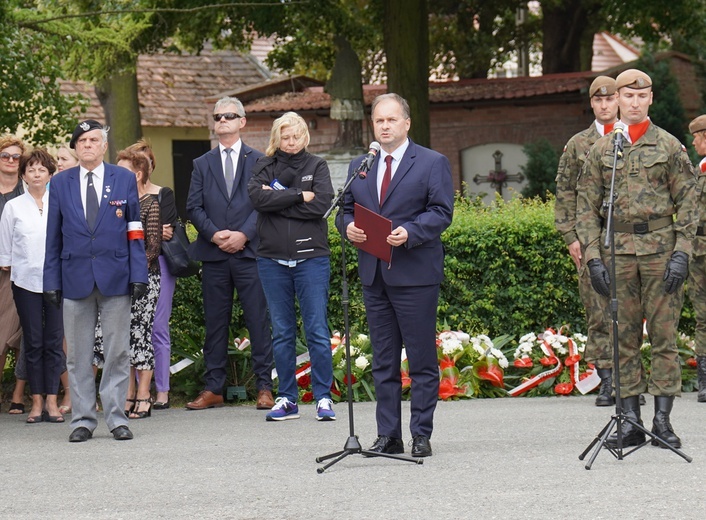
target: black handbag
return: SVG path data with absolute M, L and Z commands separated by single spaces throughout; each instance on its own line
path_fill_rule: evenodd
M 179 277 L 189 277 L 198 274 L 200 267 L 198 262 L 191 260 L 188 254 L 188 248 L 190 243 L 187 235 L 185 226 L 179 219 L 173 224 L 174 232 L 172 238 L 168 241 L 162 241 L 162 253 L 167 263 L 169 272 L 174 276 Z
M 171 239 L 167 241 L 162 240 L 161 247 L 161 251 L 166 261 L 169 271 L 173 276 L 180 277 L 190 277 L 198 274 L 200 269 L 199 263 L 190 259 L 188 252 L 190 242 L 187 235 L 185 226 L 178 217 L 176 221 L 173 225 L 173 235 Z M 158 195 L 158 201 L 161 205 L 161 189 Z

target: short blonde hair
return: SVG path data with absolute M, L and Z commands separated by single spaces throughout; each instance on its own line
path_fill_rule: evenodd
M 294 112 L 287 112 L 279 118 L 274 121 L 271 132 L 269 144 L 266 151 L 266 156 L 272 156 L 279 147 L 282 130 L 287 127 L 292 127 L 298 136 L 299 144 L 302 144 L 302 149 L 306 149 L 310 141 L 310 135 L 306 121 L 299 115 Z

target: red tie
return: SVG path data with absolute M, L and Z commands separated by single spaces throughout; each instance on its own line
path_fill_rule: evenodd
M 385 156 L 386 167 L 383 178 L 381 186 L 380 195 L 380 205 L 382 205 L 385 198 L 386 192 L 390 183 L 391 179 L 392 170 L 391 166 L 393 158 L 391 155 Z

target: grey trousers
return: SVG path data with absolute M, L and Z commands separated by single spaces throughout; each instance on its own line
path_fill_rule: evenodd
M 72 416 L 71 425 L 73 429 L 82 426 L 92 431 L 97 427 L 95 382 L 92 368 L 96 321 L 100 311 L 103 332 L 105 361 L 99 388 L 106 423 L 110 431 L 119 426 L 128 424 L 128 420 L 124 413 L 124 406 L 128 389 L 130 361 L 130 317 L 131 299 L 129 295 L 112 296 L 108 297 L 104 296 L 96 288 L 87 298 L 79 300 L 64 299 L 64 328 L 67 345 L 67 365 L 72 402 Z

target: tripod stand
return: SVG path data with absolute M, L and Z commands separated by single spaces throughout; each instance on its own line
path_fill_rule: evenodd
M 341 255 L 342 277 L 342 302 L 344 321 L 344 328 L 347 386 L 347 398 L 349 422 L 349 435 L 342 450 L 315 458 L 317 463 L 321 463 L 330 459 L 335 459 L 321 467 L 317 468 L 317 473 L 321 474 L 327 469 L 350 455 L 359 454 L 369 457 L 376 456 L 390 458 L 419 464 L 423 464 L 423 459 L 415 459 L 404 455 L 380 453 L 362 449 L 358 437 L 355 433 L 353 406 L 352 376 L 351 367 L 349 317 L 349 302 L 345 253 L 345 237 L 342 222 L 344 195 L 351 184 L 358 176 L 359 172 L 355 171 L 350 177 L 346 183 L 339 191 L 331 206 L 323 218 L 327 218 L 337 205 L 339 209 L 338 217 L 341 217 Z
M 579 460 L 583 460 L 590 450 L 596 446 L 584 469 L 590 470 L 601 448 L 605 447 L 614 457 L 620 460 L 648 444 L 655 441 L 661 446 L 670 450 L 691 463 L 692 458 L 670 445 L 661 438 L 624 413 L 621 401 L 618 329 L 618 308 L 615 257 L 615 233 L 613 220 L 614 206 L 616 169 L 618 157 L 622 157 L 622 127 L 618 127 L 618 123 L 615 130 L 614 143 L 612 173 L 608 202 L 603 204 L 607 210 L 605 247 L 610 246 L 611 272 L 611 296 L 610 305 L 612 328 L 613 367 L 615 392 L 615 412 L 608 423 L 579 456 Z M 645 434 L 646 440 L 637 446 L 623 447 L 623 428 L 627 423 Z M 617 427 L 617 445 L 613 446 L 606 442 L 614 427 Z

